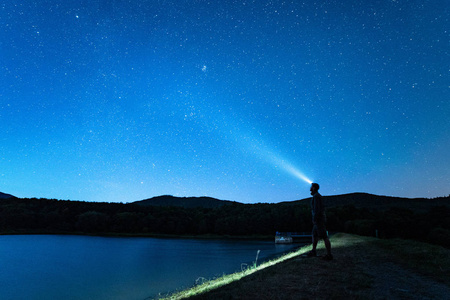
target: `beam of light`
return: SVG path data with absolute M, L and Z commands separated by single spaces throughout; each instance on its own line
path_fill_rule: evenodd
M 261 138 L 262 134 L 255 135 L 255 132 L 259 132 L 255 128 L 251 131 L 244 126 L 239 126 L 235 124 L 234 119 L 246 119 L 243 117 L 232 117 L 224 118 L 225 122 L 220 122 L 220 126 L 217 126 L 216 129 L 221 129 L 225 137 L 233 135 L 237 137 L 234 140 L 241 148 L 257 156 L 261 157 L 272 166 L 281 168 L 282 169 L 296 178 L 301 180 L 309 184 L 313 182 L 301 171 L 279 155 L 272 151 L 273 147 L 268 146 Z M 211 123 L 205 121 L 204 126 L 211 127 Z M 206 71 L 207 68 L 204 64 L 202 70 Z M 215 112 L 212 112 L 208 115 L 214 116 Z M 216 124 L 218 122 L 211 122 Z M 228 119 L 233 121 L 227 121 Z
M 297 178 L 302 180 L 309 184 L 313 183 L 312 182 L 309 178 L 300 171 L 290 163 L 276 156 L 273 156 L 272 159 L 276 165 L 280 167 L 290 174 Z
M 261 138 L 251 138 L 251 133 L 246 135 L 242 135 L 239 140 L 242 148 L 250 150 L 253 154 L 262 158 L 268 163 L 276 168 L 282 169 L 286 172 L 295 177 L 309 184 L 314 182 L 310 179 L 302 172 L 287 160 L 282 157 L 273 151 L 273 147 L 268 146 Z M 249 136 L 250 138 L 244 138 Z
M 285 163 L 284 169 L 289 173 L 298 178 L 308 183 L 308 184 L 312 184 L 312 181 L 301 172 L 291 165 L 287 163 Z

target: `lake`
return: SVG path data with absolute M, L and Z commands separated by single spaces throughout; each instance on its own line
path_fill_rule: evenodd
M 152 299 L 160 293 L 164 294 L 193 286 L 198 279 L 204 278 L 208 279 L 241 270 L 241 264 L 252 264 L 256 258 L 257 251 L 260 250 L 258 263 L 298 248 L 299 244 L 275 245 L 273 241 L 208 240 L 186 239 L 127 238 L 57 235 L 0 235 L 0 294 L 2 300 L 23 299 L 96 299 L 124 299 L 137 300 Z

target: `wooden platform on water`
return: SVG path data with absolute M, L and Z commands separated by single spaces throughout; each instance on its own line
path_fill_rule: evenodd
M 275 239 L 275 243 L 278 244 L 285 244 L 299 242 L 306 242 L 311 241 L 312 236 L 311 233 L 301 232 L 276 232 Z

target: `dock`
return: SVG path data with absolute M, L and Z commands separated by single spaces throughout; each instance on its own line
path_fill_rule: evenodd
M 275 243 L 278 244 L 287 244 L 291 243 L 300 242 L 311 241 L 312 236 L 311 233 L 301 232 L 276 232 L 275 239 Z

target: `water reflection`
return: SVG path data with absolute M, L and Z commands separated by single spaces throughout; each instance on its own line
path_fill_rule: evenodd
M 253 264 L 259 251 L 258 263 L 293 249 L 299 245 L 276 245 L 271 241 L 201 240 L 141 238 L 115 238 L 76 236 L 40 235 L 23 236 L 0 236 L 0 284 L 3 299 L 144 299 L 155 296 L 159 293 L 165 293 L 192 286 L 198 278 L 211 278 L 241 270 L 241 264 Z

